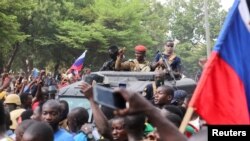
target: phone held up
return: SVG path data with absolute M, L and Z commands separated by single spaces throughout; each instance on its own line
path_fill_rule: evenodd
M 114 93 L 112 89 L 108 88 L 107 88 L 99 85 L 95 85 L 93 86 L 94 96 L 94 100 L 98 103 L 105 106 L 109 107 L 113 109 L 122 109 L 126 108 L 126 102 L 122 96 L 120 94 Z
M 122 88 L 126 88 L 127 84 L 125 83 L 119 83 L 119 87 Z

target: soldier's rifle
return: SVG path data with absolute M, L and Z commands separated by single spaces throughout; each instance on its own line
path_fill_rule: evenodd
M 169 65 L 168 61 L 165 57 L 163 53 L 160 53 L 160 55 L 162 59 L 164 65 L 167 70 L 167 71 L 172 79 L 173 79 L 174 85 L 176 85 L 176 80 L 170 65 Z

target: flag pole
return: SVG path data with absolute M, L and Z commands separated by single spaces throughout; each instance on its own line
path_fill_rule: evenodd
M 187 109 L 187 110 L 181 124 L 179 128 L 179 131 L 182 133 L 186 132 L 185 131 L 185 129 L 188 124 L 188 123 L 190 120 L 193 114 L 194 110 L 194 108 L 189 106 Z
M 208 0 L 204 0 L 204 10 L 205 18 L 204 16 L 205 20 L 205 29 L 206 43 L 207 55 L 207 57 L 208 59 L 211 53 L 211 49 L 210 36 L 209 22 L 208 17 Z

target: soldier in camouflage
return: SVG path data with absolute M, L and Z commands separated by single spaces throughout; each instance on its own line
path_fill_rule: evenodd
M 131 59 L 127 61 L 123 62 L 122 61 L 124 54 L 124 50 L 120 50 L 118 55 L 117 58 L 115 65 L 115 70 L 122 71 L 130 71 L 143 72 L 147 72 L 151 71 L 150 64 L 151 63 L 145 60 L 146 50 L 147 50 L 145 46 L 141 45 L 137 45 L 135 48 L 135 55 L 136 59 Z

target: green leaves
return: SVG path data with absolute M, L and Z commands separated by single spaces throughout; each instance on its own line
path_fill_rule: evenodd
M 184 66 L 185 73 L 189 76 L 194 76 L 195 72 L 196 72 L 198 59 L 203 56 L 206 56 L 205 33 L 205 25 L 203 5 L 205 3 L 201 0 L 178 1 L 170 0 L 169 3 L 172 7 L 171 21 L 170 25 L 171 29 L 171 36 L 175 39 L 179 41 L 176 50 L 178 54 L 182 59 Z M 217 37 L 225 17 L 226 13 L 225 11 L 221 9 L 219 2 L 215 0 L 211 0 L 208 4 L 209 22 L 211 36 L 210 38 L 214 41 Z
M 204 2 L 200 0 L 184 0 L 180 1 L 172 0 L 167 0 L 165 5 L 160 4 L 159 1 L 153 0 L 0 0 L 0 46 L 4 64 L 12 50 L 12 46 L 18 41 L 20 44 L 20 51 L 17 55 L 21 58 L 14 61 L 14 67 L 16 68 L 25 66 L 25 59 L 32 60 L 34 66 L 52 66 L 59 63 L 65 67 L 69 67 L 74 60 L 84 49 L 89 49 L 86 62 L 86 66 L 90 65 L 97 70 L 108 56 L 104 53 L 110 45 L 117 45 L 120 47 L 126 47 L 126 58 L 134 58 L 134 46 L 141 44 L 145 45 L 148 49 L 147 56 L 150 61 L 157 50 L 162 50 L 163 45 L 167 39 L 175 39 L 180 42 L 177 46 L 176 51 L 184 63 L 186 72 L 191 75 L 197 67 L 195 63 L 201 55 L 205 55 L 204 37 L 204 24 L 202 7 Z M 224 19 L 225 11 L 221 10 L 219 3 L 215 0 L 209 1 L 209 7 L 211 38 L 216 39 Z
M 86 43 L 93 41 L 99 42 L 104 45 L 106 44 L 106 41 L 103 34 L 99 31 L 103 30 L 103 27 L 97 24 L 88 25 L 84 25 L 84 24 L 80 22 L 77 22 L 70 20 L 66 21 L 62 21 L 58 23 L 58 26 L 59 32 L 56 36 L 59 40 L 60 43 L 64 44 L 69 47 L 78 48 L 86 47 Z

